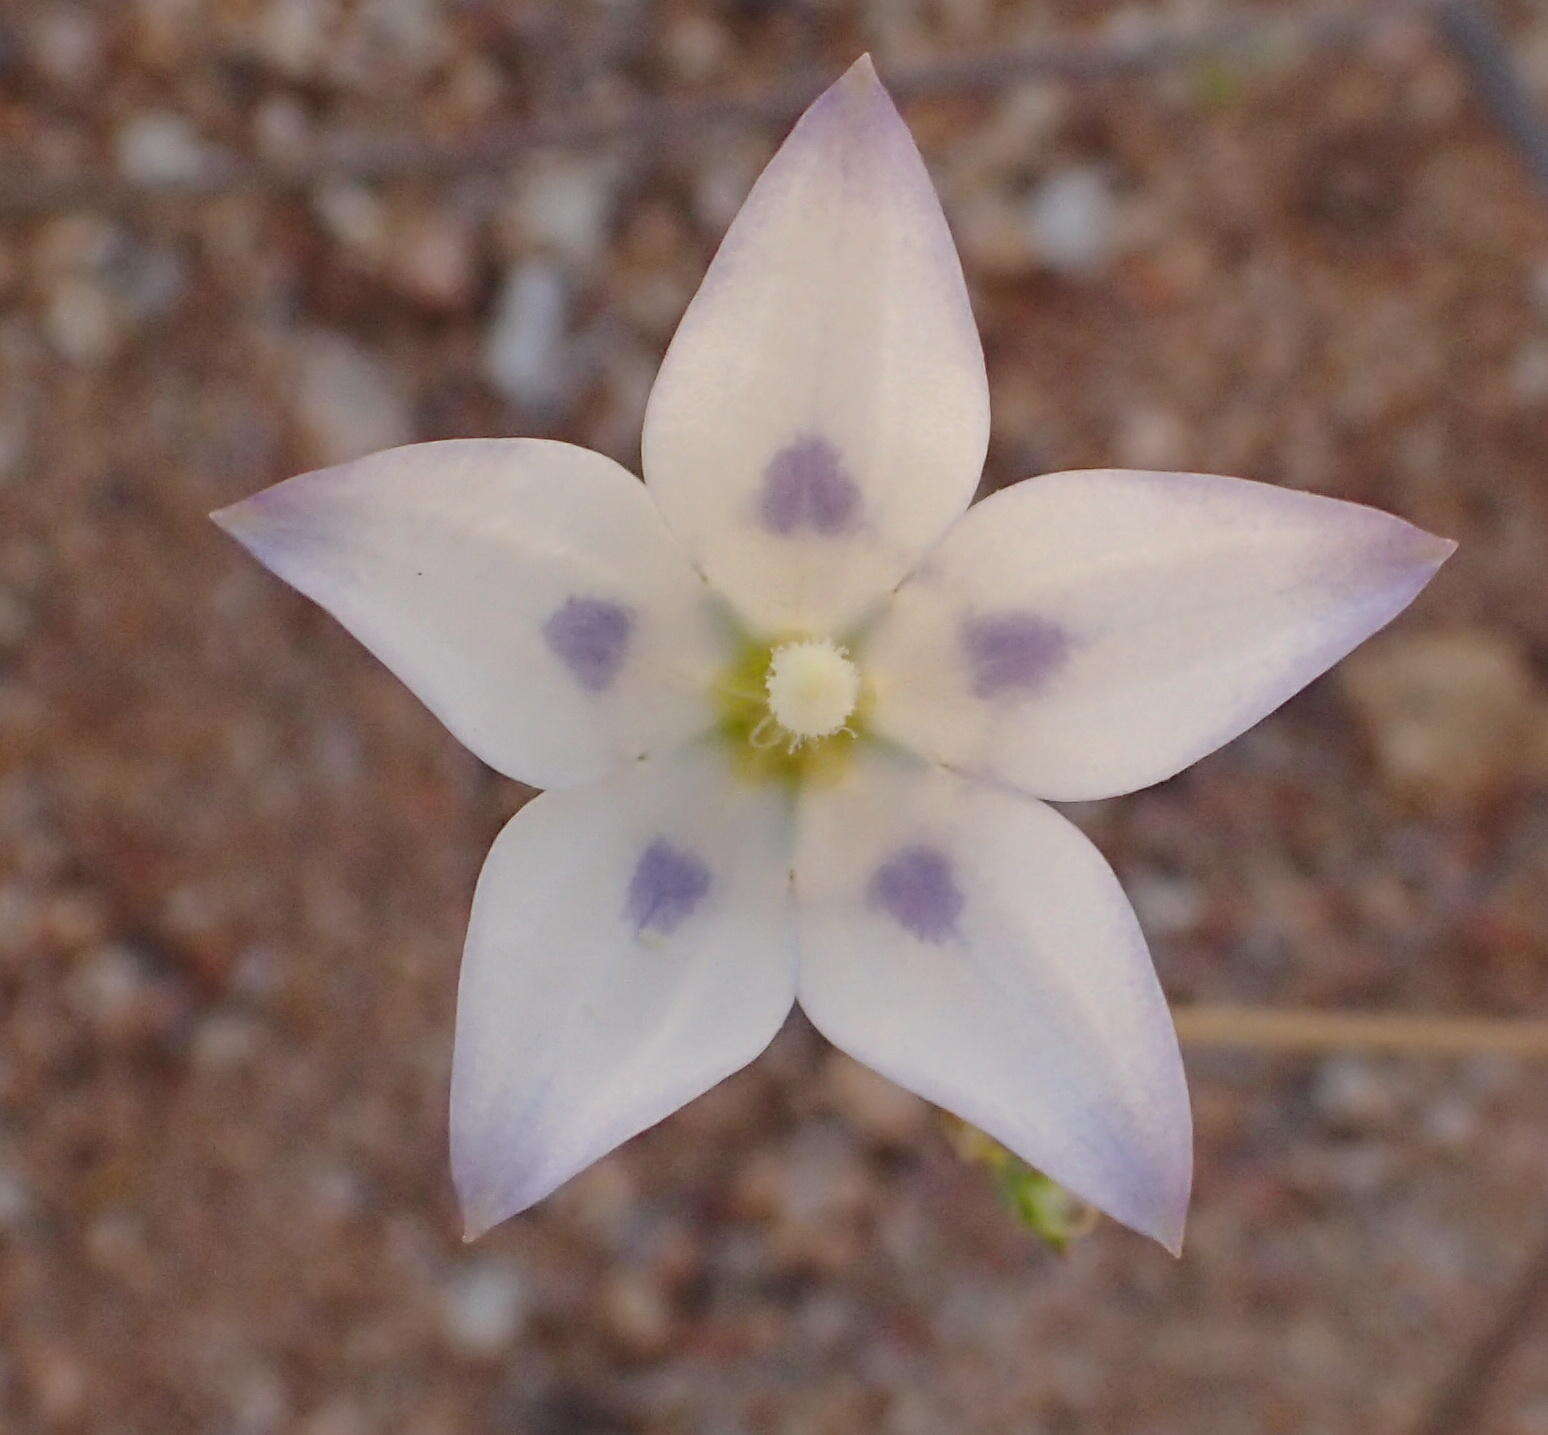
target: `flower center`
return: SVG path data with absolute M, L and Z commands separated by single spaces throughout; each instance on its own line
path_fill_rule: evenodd
M 773 648 L 765 680 L 770 716 L 798 744 L 806 740 L 831 736 L 841 731 L 855 710 L 860 696 L 859 672 L 844 650 L 829 640 L 813 639 L 785 643 Z
M 870 691 L 848 649 L 832 641 L 792 635 L 775 641 L 746 639 L 710 692 L 719 712 L 718 734 L 728 745 L 730 758 L 737 773 L 752 782 L 778 781 L 793 787 L 836 780 L 844 771 L 853 746 L 866 738 Z

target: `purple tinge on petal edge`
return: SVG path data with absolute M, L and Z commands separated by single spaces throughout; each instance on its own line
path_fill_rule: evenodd
M 652 841 L 641 855 L 629 885 L 624 912 L 640 937 L 648 933 L 667 936 L 689 917 L 709 890 L 711 879 L 710 870 L 702 860 L 659 838 Z
M 582 688 L 592 692 L 602 692 L 612 683 L 624 661 L 634 621 L 630 610 L 616 603 L 598 599 L 571 597 L 549 617 L 543 628 L 544 637 L 551 651 L 565 664 Z
M 860 506 L 860 489 L 844 471 L 838 453 L 824 438 L 813 436 L 797 440 L 776 453 L 765 469 L 759 516 L 765 528 L 786 537 L 805 527 L 822 535 L 837 535 L 853 530 Z
M 1034 690 L 1064 661 L 1070 646 L 1068 634 L 1055 624 L 1032 613 L 1012 611 L 970 618 L 963 622 L 961 637 L 972 674 L 973 690 L 980 698 L 990 698 L 1005 692 Z
M 907 931 L 924 941 L 940 943 L 953 934 L 964 904 L 964 898 L 955 881 L 951 862 L 942 852 L 928 846 L 913 846 L 899 851 L 875 872 L 868 887 L 868 898 L 873 905 L 882 909 Z

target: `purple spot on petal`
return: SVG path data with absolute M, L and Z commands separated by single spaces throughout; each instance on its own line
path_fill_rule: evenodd
M 544 625 L 543 634 L 550 649 L 568 668 L 581 686 L 591 692 L 601 692 L 611 684 L 623 662 L 633 627 L 633 614 L 623 606 L 603 600 L 572 597 L 553 613 Z
M 776 453 L 765 469 L 763 493 L 760 502 L 760 517 L 766 529 L 786 537 L 805 527 L 821 534 L 834 535 L 852 531 L 860 506 L 860 489 L 843 470 L 837 453 L 829 442 L 817 436 L 797 440 Z
M 661 935 L 670 934 L 690 915 L 709 889 L 711 877 L 708 867 L 698 858 L 658 838 L 646 848 L 636 867 L 628 889 L 625 914 L 641 937 L 648 931 Z
M 962 640 L 972 672 L 974 693 L 986 699 L 1008 691 L 1025 691 L 1038 687 L 1064 660 L 1070 647 L 1068 636 L 1062 628 L 1032 613 L 1008 612 L 967 619 L 962 626 Z
M 964 904 L 964 898 L 954 879 L 951 861 L 938 850 L 923 846 L 914 846 L 899 851 L 876 871 L 868 886 L 869 901 L 884 910 L 905 929 L 922 940 L 939 943 L 952 935 Z

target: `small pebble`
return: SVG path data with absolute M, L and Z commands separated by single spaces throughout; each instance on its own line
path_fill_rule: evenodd
M 105 267 L 103 277 L 130 322 L 143 322 L 163 318 L 174 309 L 184 293 L 187 282 L 187 267 L 180 252 L 171 246 L 127 243 L 117 247 Z
M 304 107 L 289 95 L 274 95 L 263 100 L 254 111 L 252 122 L 253 139 L 259 151 L 267 161 L 283 164 L 299 163 L 309 153 L 312 143 L 312 123 Z
M 386 256 L 388 245 L 388 220 L 385 207 L 375 193 L 365 185 L 342 183 L 323 187 L 313 198 L 313 210 L 330 236 L 355 254 L 377 264 Z
M 1356 652 L 1338 668 L 1341 683 L 1368 731 L 1382 776 L 1397 794 L 1417 805 L 1436 811 L 1469 809 L 1501 796 L 1528 771 L 1548 772 L 1548 699 L 1519 644 L 1501 632 L 1482 629 L 1460 629 L 1447 632 L 1410 632 L 1391 635 Z
M 240 1068 L 247 1065 L 260 1051 L 263 1039 L 263 1027 L 251 1018 L 237 1013 L 215 1013 L 199 1022 L 193 1036 L 190 1054 L 194 1065 L 211 1072 Z
M 725 66 L 736 50 L 729 31 L 708 14 L 685 9 L 666 26 L 662 44 L 664 57 L 675 78 L 691 86 L 711 81 Z
M 296 1435 L 372 1435 L 376 1427 L 359 1406 L 345 1399 L 335 1399 L 303 1418 L 297 1428 Z
M 280 1375 L 266 1365 L 253 1363 L 235 1371 L 227 1378 L 225 1396 L 232 1423 L 228 1428 L 236 1435 L 278 1435 L 288 1421 L 291 1412 L 286 1387 Z
M 1336 1127 L 1352 1130 L 1380 1127 L 1392 1121 L 1397 1114 L 1398 1104 L 1391 1085 L 1363 1059 L 1339 1056 L 1323 1062 L 1316 1075 L 1313 1096 L 1317 1108 Z
M 575 265 L 584 265 L 595 259 L 605 245 L 612 214 L 617 168 L 606 160 L 545 153 L 530 161 L 516 179 L 516 198 L 505 214 L 503 225 L 508 243 L 515 249 L 536 248 L 545 250 Z
M 322 57 L 327 40 L 330 6 L 318 0 L 268 0 L 259 13 L 253 32 L 253 40 L 259 52 L 268 63 L 292 79 L 306 78 L 314 72 Z
M 1461 1097 L 1452 1093 L 1433 1101 L 1426 1109 L 1423 1117 L 1424 1131 L 1436 1145 L 1453 1150 L 1463 1148 L 1470 1144 L 1476 1136 L 1480 1125 L 1478 1113 L 1474 1105 Z
M 456 1270 L 442 1286 L 440 1304 L 441 1329 L 449 1345 L 459 1354 L 470 1357 L 491 1357 L 505 1350 L 518 1335 L 527 1317 L 529 1300 L 525 1278 L 513 1259 L 497 1256 L 477 1257 Z
M 10 1167 L 0 1154 L 0 1231 L 14 1232 L 20 1228 L 33 1209 L 32 1196 L 20 1173 Z
M 29 1391 L 40 1417 L 50 1425 L 61 1426 L 74 1422 L 82 1413 L 89 1387 L 87 1367 L 72 1350 L 57 1340 L 34 1347 L 28 1354 L 26 1374 Z
M 1510 381 L 1515 397 L 1524 405 L 1536 405 L 1548 398 L 1548 342 L 1533 340 L 1525 343 L 1519 348 L 1510 366 Z
M 485 345 L 485 369 L 491 381 L 500 392 L 524 408 L 540 415 L 552 415 L 560 409 L 569 387 L 565 348 L 568 302 L 565 282 L 556 267 L 538 259 L 513 266 L 502 286 Z
M 102 34 L 98 21 L 82 8 L 62 5 L 39 7 L 27 34 L 29 55 L 33 63 L 44 76 L 56 84 L 71 89 L 83 88 L 100 74 L 103 58 Z
M 603 1323 L 609 1337 L 620 1354 L 633 1360 L 648 1360 L 662 1355 L 671 1345 L 673 1326 L 672 1312 L 663 1292 L 655 1283 L 636 1272 L 620 1271 L 608 1277 L 603 1286 L 600 1299 Z
M 119 315 L 110 297 L 96 281 L 78 277 L 65 277 L 53 287 L 44 312 L 44 333 L 62 358 L 86 366 L 98 365 L 113 356 L 122 343 L 123 333 Z
M 1033 250 L 1043 264 L 1054 271 L 1076 276 L 1095 275 L 1107 266 L 1116 249 L 1119 209 L 1106 174 L 1093 166 L 1063 170 L 1042 182 L 1030 195 L 1024 208 L 1024 221 Z
M 0 654 L 8 653 L 18 648 L 33 626 L 33 616 L 30 610 L 19 597 L 0 586 Z M 0 451 L 0 468 L 5 467 L 4 454 Z
M 343 333 L 314 329 L 303 335 L 297 345 L 293 392 L 297 419 L 310 447 L 313 462 L 331 464 L 411 441 L 412 429 L 409 405 L 394 376 L 380 360 Z
M 471 228 L 445 207 L 415 211 L 398 219 L 391 229 L 386 264 L 386 277 L 402 294 L 430 308 L 446 311 L 458 310 L 470 300 L 475 279 L 476 259 Z
M 1124 887 L 1146 933 L 1153 938 L 1165 938 L 1185 933 L 1195 928 L 1203 918 L 1205 903 L 1197 884 L 1188 879 L 1150 870 L 1125 874 Z
M 149 185 L 179 185 L 196 180 L 211 168 L 213 156 L 186 120 L 178 115 L 166 112 L 148 112 L 131 117 L 118 130 L 115 147 L 120 175 L 131 182 Z
M 1183 468 L 1189 445 L 1189 431 L 1184 419 L 1173 411 L 1140 405 L 1128 410 L 1122 415 L 1114 444 L 1116 459 L 1126 467 L 1165 470 Z
M 131 950 L 119 944 L 104 944 L 82 957 L 71 972 L 68 988 L 72 1007 L 79 1016 L 99 1031 L 120 1034 L 137 1028 L 155 989 L 141 962 Z

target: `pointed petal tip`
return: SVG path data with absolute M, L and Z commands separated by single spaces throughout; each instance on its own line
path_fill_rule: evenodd
M 332 487 L 352 466 L 342 464 L 331 469 L 314 470 L 279 481 L 209 514 L 211 520 L 266 567 L 311 596 L 309 589 L 292 578 L 291 565 L 308 553 L 327 549 L 347 523 L 341 523 Z
M 1140 1236 L 1153 1241 L 1175 1258 L 1180 1257 L 1183 1248 L 1192 1184 L 1190 1170 L 1181 1184 L 1158 1175 L 1155 1185 L 1147 1187 L 1136 1201 L 1132 1193 L 1129 1200 L 1106 1206 L 1099 1202 L 1091 1202 L 1114 1219 Z
M 1175 1258 L 1181 1256 L 1191 1195 L 1191 1164 L 1184 1172 L 1155 1173 L 1153 1182 L 1144 1183 L 1143 1194 L 1131 1193 L 1129 1200 L 1106 1207 L 1108 1214 L 1141 1236 L 1154 1241 Z
M 1181 1255 L 1193 1188 L 1193 1143 L 1191 1107 L 1180 1063 L 1175 1072 L 1176 1084 L 1169 1095 L 1131 1127 L 1118 1180 L 1109 1190 L 1111 1203 L 1091 1202 L 1138 1234 L 1156 1242 L 1175 1258 Z
M 209 513 L 208 517 L 225 533 L 251 552 L 256 552 L 255 545 L 265 530 L 273 526 L 276 515 L 272 510 L 272 495 L 284 485 L 275 485 Z
M 462 1221 L 462 1240 L 466 1245 L 475 1242 L 515 1212 L 501 1209 L 498 1202 L 464 1196 L 459 1186 L 458 1200 Z
M 1456 541 L 1431 532 L 1395 515 L 1386 514 L 1381 510 L 1375 510 L 1387 520 L 1388 537 L 1375 536 L 1375 544 L 1400 563 L 1435 572 L 1456 552 L 1459 545 Z
M 880 81 L 871 53 L 867 51 L 861 54 L 845 72 L 843 79 L 859 83 L 880 85 Z
M 870 54 L 866 52 L 854 61 L 810 106 L 807 113 L 820 115 L 833 110 L 851 124 L 863 123 L 868 116 L 894 116 L 901 126 L 901 116 L 897 116 L 896 106 L 880 77 Z
M 1376 562 L 1378 571 L 1383 571 L 1402 582 L 1416 595 L 1457 550 L 1458 544 L 1453 540 L 1434 534 L 1400 519 L 1392 519 L 1391 524 L 1395 531 L 1390 538 L 1378 538 L 1371 555 Z
M 209 519 L 227 535 L 250 553 L 260 557 L 255 548 L 255 541 L 262 528 L 253 507 L 257 494 L 208 513 Z
M 1181 1258 L 1184 1243 L 1187 1211 L 1186 1203 L 1182 1209 L 1174 1213 L 1169 1213 L 1152 1229 L 1142 1232 L 1155 1241 L 1175 1259 Z
M 1445 563 L 1458 549 L 1459 545 L 1457 541 L 1437 535 L 1426 534 L 1429 543 L 1433 566 L 1437 569 Z

